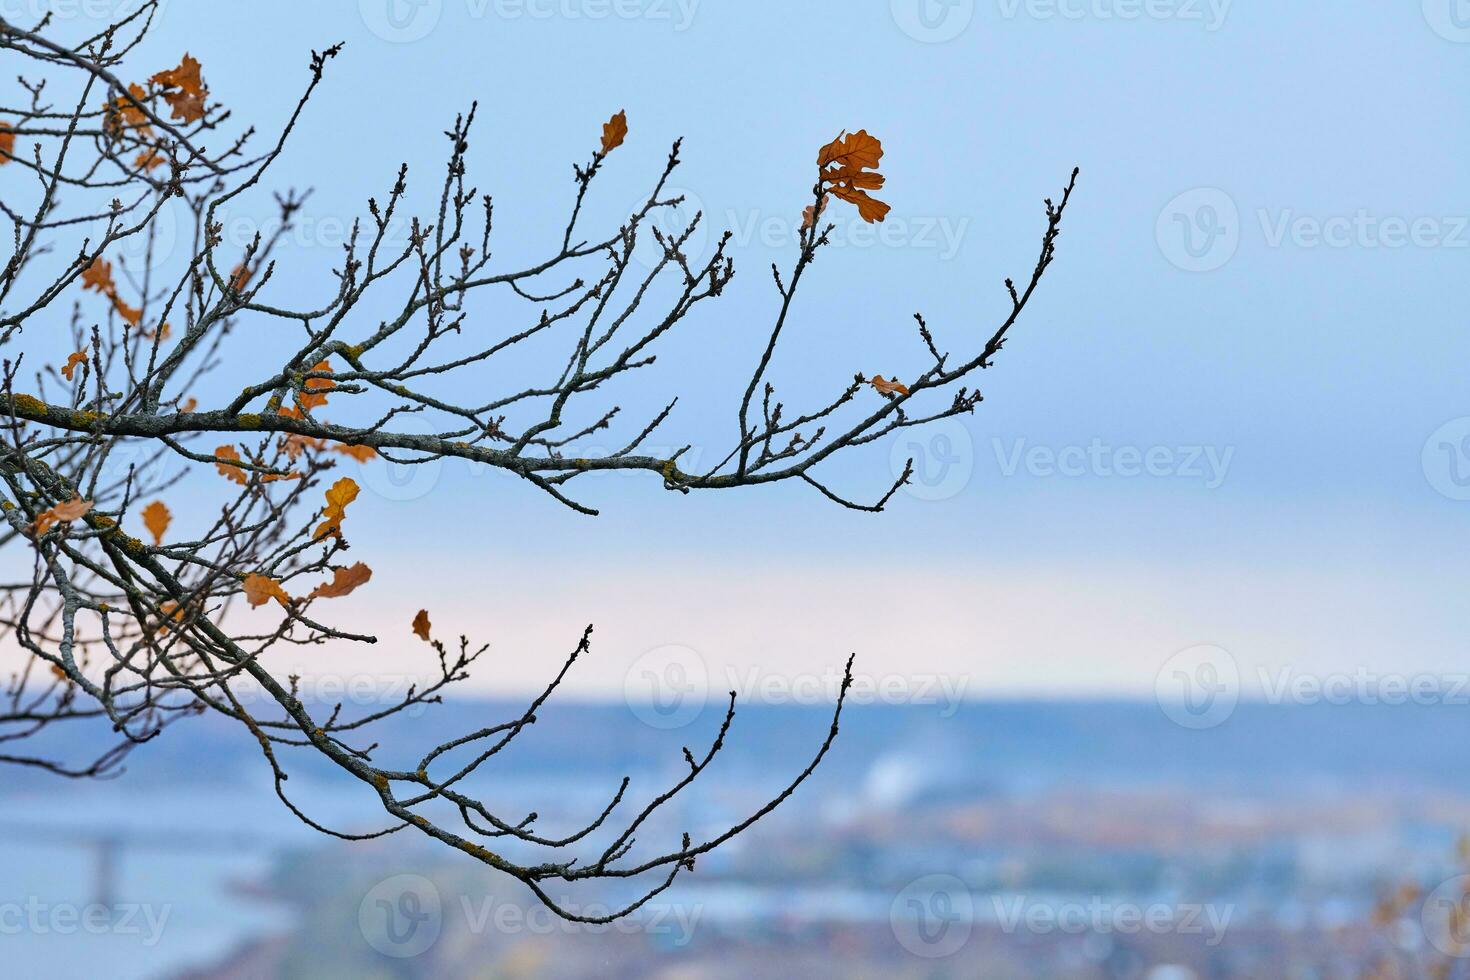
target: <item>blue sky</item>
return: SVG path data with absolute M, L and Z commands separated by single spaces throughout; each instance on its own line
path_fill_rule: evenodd
M 222 34 L 215 6 L 172 0 L 138 61 L 153 69 L 187 49 L 201 60 L 212 92 L 268 132 L 283 119 L 305 79 L 308 49 L 347 42 L 275 175 L 275 185 L 315 186 L 299 257 L 277 288 L 319 288 L 333 235 L 406 159 L 426 205 L 453 114 L 480 100 L 470 179 L 496 196 L 499 249 L 509 262 L 549 244 L 603 119 L 625 107 L 632 131 L 594 191 L 587 226 L 606 226 L 645 192 L 673 137 L 685 137 L 684 163 L 672 181 L 736 236 L 736 281 L 671 343 L 651 394 L 684 393 L 666 439 L 724 454 L 737 401 L 775 305 L 768 264 L 790 265 L 796 249 L 777 234 L 806 203 L 815 149 L 843 129 L 865 128 L 884 139 L 891 237 L 844 240 L 814 267 L 775 380 L 794 398 L 820 399 L 857 371 L 901 375 L 923 364 L 908 319 L 920 310 L 950 349 L 972 351 L 1004 309 L 1003 277 L 1024 275 L 1034 261 L 1044 196 L 1058 192 L 1074 164 L 1083 170 L 1052 272 L 983 387 L 979 412 L 920 443 L 951 466 L 877 518 L 838 510 L 804 487 L 678 497 L 635 477 L 588 480 L 582 498 L 605 512 L 596 520 L 575 516 L 522 484 L 448 464 L 408 502 L 365 493 L 355 545 L 379 574 L 356 609 L 398 631 L 392 596 L 505 649 L 485 685 L 528 687 L 577 628 L 596 619 L 603 651 L 583 690 L 613 691 L 644 649 L 687 644 L 712 663 L 814 671 L 856 648 L 872 674 L 932 671 L 967 677 L 970 694 L 1148 693 L 1160 664 L 1181 647 L 1218 642 L 1244 663 L 1448 671 L 1464 664 L 1466 503 L 1453 477 L 1470 471 L 1464 299 L 1470 208 L 1464 172 L 1470 38 L 1445 4 L 1209 3 L 1204 0 L 996 0 L 917 2 L 716 3 L 712 0 L 384 0 L 251 3 Z M 891 477 L 887 444 L 829 467 L 834 485 L 870 494 Z

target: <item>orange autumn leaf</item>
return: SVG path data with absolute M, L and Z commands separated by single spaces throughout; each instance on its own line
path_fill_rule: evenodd
M 284 405 L 278 408 L 278 414 L 285 417 L 301 420 L 303 417 L 299 410 L 292 406 L 286 406 Z
M 35 533 L 38 538 L 57 523 L 63 523 L 78 519 L 85 515 L 93 506 L 92 502 L 76 497 L 69 501 L 57 504 L 38 514 L 34 524 Z
M 156 545 L 160 545 L 171 521 L 171 513 L 165 504 L 160 500 L 155 500 L 142 510 L 141 515 L 146 529 L 152 534 Z
M 163 164 L 167 160 L 158 148 L 151 148 L 140 151 L 133 161 L 133 166 L 146 172 L 150 172 Z
M 869 382 L 875 390 L 885 395 L 901 394 L 906 396 L 910 394 L 909 387 L 896 380 L 885 380 L 882 375 L 875 375 Z
M 133 82 L 127 86 L 127 96 L 121 96 L 107 103 L 104 109 L 104 129 L 112 136 L 120 135 L 124 127 L 136 130 L 139 135 L 150 135 L 152 131 L 147 114 L 138 106 L 148 98 L 148 92 L 141 86 Z
M 240 263 L 231 271 L 230 284 L 233 289 L 238 292 L 243 290 L 251 278 L 254 273 L 244 263 Z
M 83 350 L 72 353 L 68 358 L 65 364 L 61 369 L 61 373 L 65 379 L 69 381 L 73 380 L 74 373 L 77 366 L 87 364 L 87 351 Z
M 371 446 L 338 443 L 330 446 L 331 450 L 346 456 L 360 463 L 367 463 L 376 457 L 376 450 Z
M 99 255 L 84 269 L 81 275 L 82 289 L 87 290 L 94 290 L 105 295 L 111 296 L 115 291 L 115 285 L 112 277 L 111 264 Z
M 183 413 L 192 413 L 197 406 L 197 399 L 191 396 L 184 401 L 179 407 L 179 411 Z
M 216 466 L 221 475 L 234 482 L 241 485 L 247 485 L 249 481 L 247 471 L 239 466 L 231 465 L 227 462 L 217 462 Z M 231 444 L 218 447 L 213 454 L 217 459 L 237 463 L 241 460 L 239 452 Z
M 247 601 L 254 608 L 265 604 L 273 598 L 283 606 L 288 605 L 292 600 L 279 581 L 263 575 L 252 573 L 245 577 L 242 584 Z
M 186 53 L 183 57 L 178 67 L 155 74 L 149 81 L 165 87 L 163 97 L 172 110 L 172 117 L 185 123 L 191 123 L 202 119 L 205 114 L 205 99 L 209 91 L 202 81 L 199 62 Z
M 416 615 L 412 622 L 412 629 L 414 633 L 426 642 L 430 642 L 430 630 L 431 626 L 428 615 L 426 610 L 421 609 Z
M 157 73 L 148 80 L 165 87 L 176 87 L 197 95 L 207 91 L 202 82 L 200 63 L 186 52 L 183 56 L 178 67 Z
M 604 124 L 601 142 L 601 150 L 603 154 L 607 154 L 622 144 L 628 132 L 626 114 L 624 110 L 620 110 L 610 118 L 608 122 Z
M 138 326 L 142 318 L 142 310 L 129 305 L 113 292 L 111 297 L 115 309 L 120 317 L 131 326 Z
M 819 210 L 815 205 L 809 205 L 804 209 L 801 230 L 805 231 L 810 229 L 814 226 L 815 221 L 826 208 L 826 200 L 824 199 Z
M 309 436 L 294 434 L 290 434 L 282 440 L 281 447 L 293 462 L 307 449 L 320 450 L 326 447 L 324 440 Z
M 161 341 L 167 340 L 171 333 L 171 328 L 169 323 L 166 321 L 161 324 L 157 330 L 144 330 L 141 335 L 144 339 L 151 340 L 157 339 Z
M 326 392 L 333 390 L 337 385 L 331 378 L 314 377 L 306 379 L 303 386 L 305 390 L 298 395 L 298 401 L 302 407 L 310 409 L 320 407 L 326 404 L 327 398 Z M 310 372 L 321 373 L 331 373 L 332 369 L 328 361 L 324 360 L 310 368 Z
M 359 488 L 354 480 L 344 477 L 335 482 L 325 493 L 326 505 L 323 511 L 323 521 L 313 534 L 313 540 L 332 535 L 340 535 L 340 525 L 345 516 L 345 508 L 358 496 Z
M 14 152 L 15 140 L 15 134 L 13 128 L 7 124 L 0 121 L 0 165 L 7 164 Z
M 862 219 L 870 223 L 883 221 L 890 209 L 889 205 L 870 196 L 866 191 L 880 189 L 886 179 L 876 171 L 883 154 L 881 141 L 862 130 L 856 133 L 840 136 L 819 151 L 818 160 L 821 181 L 831 185 L 828 189 L 833 196 L 857 206 Z
M 820 169 L 835 165 L 841 168 L 868 169 L 876 169 L 879 165 L 883 152 L 880 140 L 861 129 L 857 133 L 842 135 L 819 150 L 817 162 Z
M 371 578 L 372 571 L 366 564 L 359 562 L 348 568 L 335 567 L 333 580 L 329 583 L 324 583 L 313 590 L 309 597 L 314 598 L 319 597 L 332 598 L 346 596 Z

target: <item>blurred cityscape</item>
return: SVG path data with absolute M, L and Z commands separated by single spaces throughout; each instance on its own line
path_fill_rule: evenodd
M 918 977 L 1183 979 L 1464 976 L 1465 863 L 1456 842 L 1470 826 L 1470 794 L 1458 766 L 1470 719 L 1460 706 L 1241 706 L 1220 726 L 1196 731 L 1175 724 L 1153 703 L 970 703 L 952 712 L 914 706 L 854 706 L 829 759 L 790 801 L 629 918 L 611 925 L 574 924 L 551 916 L 517 883 L 408 833 L 355 843 L 312 832 L 278 803 L 255 746 L 225 723 L 197 718 L 136 753 L 123 779 L 85 783 L 9 771 L 0 787 L 0 943 L 7 976 L 162 978 L 574 978 Z M 476 790 L 514 821 L 535 810 L 543 834 L 582 825 L 603 810 L 624 774 L 631 777 L 630 799 L 645 800 L 682 776 L 682 745 L 705 745 L 719 723 L 713 709 L 676 731 L 649 726 L 624 704 L 548 706 Z M 639 836 L 639 853 L 736 823 L 800 772 L 831 721 L 827 708 L 754 706 L 740 710 L 720 762 Z M 376 830 L 373 796 L 331 772 L 306 767 L 285 785 L 294 801 L 335 830 Z M 509 702 L 455 701 L 389 724 L 378 753 L 405 752 L 525 709 Z M 633 894 L 602 889 L 559 896 L 577 913 L 594 916 Z

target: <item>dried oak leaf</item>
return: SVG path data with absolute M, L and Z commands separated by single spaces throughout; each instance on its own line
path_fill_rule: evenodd
M 13 127 L 0 121 L 0 165 L 7 164 L 14 153 L 15 137 Z
M 417 636 L 426 642 L 430 642 L 430 621 L 426 610 L 420 609 L 412 621 L 412 630 Z
M 231 445 L 218 446 L 213 455 L 218 459 L 230 462 L 218 462 L 216 466 L 221 475 L 234 482 L 241 485 L 247 485 L 249 480 L 247 471 L 242 467 L 229 464 L 240 462 L 241 458 L 239 452 Z
M 155 147 L 139 151 L 133 162 L 133 167 L 149 173 L 166 162 L 166 158 L 158 148 Z
M 602 153 L 606 154 L 622 144 L 628 132 L 628 127 L 625 110 L 620 110 L 610 118 L 608 122 L 604 124 L 601 145 Z
M 365 563 L 358 562 L 348 568 L 334 567 L 334 576 L 331 582 L 320 585 L 313 590 L 309 597 L 314 598 L 319 597 L 332 598 L 346 596 L 370 579 L 372 571 Z
M 148 97 L 147 91 L 135 82 L 127 85 L 127 96 L 121 96 L 105 104 L 103 126 L 105 131 L 114 137 L 120 135 L 125 128 L 135 130 L 139 135 L 146 136 L 152 133 L 148 115 L 139 107 Z
M 881 141 L 861 129 L 857 133 L 842 135 L 819 150 L 818 161 L 821 182 L 832 185 L 827 189 L 833 196 L 857 206 L 862 219 L 870 223 L 883 221 L 890 209 L 889 205 L 870 196 L 867 191 L 882 188 L 886 179 L 876 171 L 883 154 Z
M 87 290 L 94 290 L 105 295 L 111 296 L 115 291 L 115 285 L 112 277 L 111 264 L 99 255 L 84 269 L 81 275 L 82 289 Z
M 230 278 L 230 285 L 237 292 L 243 291 L 253 275 L 253 271 L 243 263 L 240 263 L 232 270 Z
M 160 545 L 171 521 L 171 513 L 165 504 L 160 500 L 155 500 L 142 510 L 141 515 L 146 529 L 152 534 L 156 545 Z
M 73 380 L 75 369 L 80 365 L 86 364 L 88 359 L 86 350 L 82 350 L 70 354 L 65 364 L 61 369 L 61 373 L 65 379 L 69 381 Z
M 205 100 L 209 91 L 202 81 L 200 63 L 186 52 L 178 67 L 155 74 L 149 81 L 164 86 L 163 97 L 171 108 L 173 118 L 186 123 L 196 122 L 205 116 Z
M 314 533 L 312 538 L 316 540 L 331 535 L 340 536 L 340 525 L 345 516 L 345 507 L 358 497 L 359 487 L 351 478 L 343 477 L 336 481 L 325 493 L 325 497 L 327 505 L 322 514 L 323 520 Z
M 92 502 L 76 497 L 69 501 L 57 504 L 38 514 L 34 524 L 35 535 L 39 537 L 56 524 L 67 522 L 78 519 L 85 515 L 93 506 Z
M 911 393 L 907 386 L 896 380 L 885 380 L 882 375 L 875 375 L 869 382 L 875 390 L 885 395 L 891 395 L 898 394 L 907 396 Z
M 362 445 L 339 443 L 330 445 L 331 450 L 346 456 L 360 463 L 367 463 L 376 457 L 376 451 L 373 447 Z
M 297 396 L 299 404 L 304 408 L 313 409 L 325 405 L 327 401 L 327 393 L 336 387 L 336 383 L 329 377 L 308 377 L 304 382 L 303 386 L 304 390 Z M 332 368 L 328 361 L 324 360 L 309 369 L 309 373 L 332 373 Z
M 250 573 L 243 580 L 243 589 L 248 602 L 253 608 L 266 604 L 270 599 L 274 599 L 284 606 L 288 605 L 292 600 L 279 581 L 264 575 Z

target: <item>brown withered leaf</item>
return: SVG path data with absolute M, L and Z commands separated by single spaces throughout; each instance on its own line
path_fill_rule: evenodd
M 249 481 L 248 472 L 242 467 L 231 465 L 227 462 L 217 462 L 216 466 L 221 475 L 234 482 L 241 485 L 247 485 Z M 218 447 L 213 454 L 217 459 L 237 463 L 241 461 L 240 453 L 231 444 Z
M 426 642 L 430 642 L 430 632 L 431 626 L 428 615 L 426 610 L 420 609 L 412 621 L 412 630 L 417 636 Z
M 99 255 L 83 271 L 81 275 L 82 289 L 91 290 L 110 296 L 115 292 L 115 285 L 112 277 L 111 264 Z
M 200 63 L 186 52 L 178 67 L 154 74 L 149 80 L 164 87 L 163 97 L 172 110 L 172 117 L 185 123 L 191 123 L 202 119 L 205 114 L 205 100 L 209 91 L 202 81 Z
M 610 118 L 608 122 L 604 124 L 601 142 L 601 149 L 603 154 L 607 154 L 622 144 L 628 132 L 628 126 L 625 110 L 620 110 Z
M 815 221 L 826 208 L 826 199 L 823 199 L 820 210 L 817 209 L 816 205 L 809 205 L 804 209 L 801 230 L 805 231 L 810 229 L 814 226 Z
M 906 385 L 896 380 L 885 380 L 882 375 L 875 375 L 869 382 L 875 390 L 885 395 L 892 395 L 896 394 L 909 395 L 910 391 Z
M 881 141 L 867 133 L 865 129 L 855 133 L 842 135 L 820 149 L 817 161 L 819 168 L 824 168 L 834 165 L 841 168 L 866 169 L 875 169 L 879 166 L 883 152 Z
M 148 99 L 148 92 L 138 83 L 132 83 L 127 86 L 127 97 L 122 95 L 104 105 L 104 130 L 113 137 L 121 135 L 124 129 L 131 129 L 141 136 L 149 136 L 152 132 L 148 116 L 139 106 Z
M 243 589 L 248 602 L 254 608 L 265 604 L 273 598 L 283 606 L 288 605 L 292 600 L 279 581 L 269 577 L 252 572 L 243 579 Z
M 327 393 L 335 388 L 337 384 L 329 377 L 309 377 L 304 382 L 303 386 L 305 390 L 298 394 L 298 401 L 303 408 L 312 409 L 325 405 L 327 401 Z M 310 368 L 310 372 L 321 373 L 332 373 L 331 364 L 324 360 Z
M 148 81 L 167 87 L 176 87 L 196 95 L 201 94 L 206 91 L 201 78 L 201 64 L 186 52 L 183 56 L 178 67 L 156 73 Z
M 70 354 L 65 364 L 61 369 L 61 373 L 65 379 L 69 381 L 73 380 L 75 369 L 80 365 L 86 364 L 88 359 L 87 352 L 84 350 Z
M 326 505 L 323 512 L 323 520 L 312 536 L 314 540 L 331 535 L 340 535 L 340 525 L 345 516 L 345 507 L 358 497 L 359 487 L 351 478 L 343 477 L 336 481 L 325 493 Z
M 0 166 L 10 162 L 10 158 L 14 153 L 15 141 L 16 137 L 13 128 L 7 124 L 0 121 Z
M 154 147 L 140 151 L 134 159 L 133 166 L 145 172 L 151 172 L 166 162 L 166 158 L 158 148 Z
M 155 500 L 149 504 L 142 510 L 141 514 L 145 527 L 152 535 L 156 545 L 161 545 L 164 536 L 171 522 L 171 513 L 165 504 L 160 500 Z
M 243 291 L 253 275 L 253 271 L 243 263 L 240 263 L 232 270 L 230 278 L 230 284 L 233 289 L 238 292 Z
M 370 579 L 372 571 L 365 563 L 358 562 L 348 568 L 334 567 L 334 577 L 330 583 L 324 583 L 315 588 L 310 595 L 311 598 L 321 597 L 330 598 L 346 596 Z
M 38 514 L 34 524 L 35 535 L 39 537 L 57 523 L 64 523 L 81 518 L 92 508 L 93 503 L 76 496 L 72 500 L 57 504 Z
M 890 209 L 889 205 L 872 197 L 866 191 L 882 188 L 886 179 L 876 171 L 883 154 L 881 141 L 861 129 L 856 133 L 839 137 L 819 150 L 818 161 L 821 182 L 830 184 L 829 191 L 833 196 L 857 206 L 861 219 L 870 223 L 883 221 Z
M 376 450 L 371 446 L 337 443 L 328 447 L 333 451 L 346 456 L 360 463 L 368 463 L 377 456 Z

